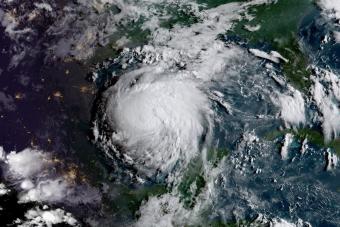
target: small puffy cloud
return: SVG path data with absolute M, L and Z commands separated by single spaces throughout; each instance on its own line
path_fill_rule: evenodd
M 6 188 L 6 186 L 2 183 L 0 183 L 0 196 L 2 196 L 7 194 L 11 191 L 10 190 Z
M 34 184 L 29 180 L 28 179 L 24 180 L 22 183 L 21 181 L 20 187 L 25 190 L 28 190 L 33 188 L 34 186 Z
M 6 155 L 4 150 L 2 146 L 0 146 L 0 161 L 4 161 L 6 157 Z
M 336 43 L 340 43 L 340 32 L 338 31 L 334 31 L 333 34 L 334 38 Z

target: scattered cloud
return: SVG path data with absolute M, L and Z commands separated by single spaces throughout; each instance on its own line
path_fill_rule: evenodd
M 16 106 L 14 102 L 14 98 L 10 95 L 0 91 L 0 111 L 6 110 L 9 111 L 14 111 L 16 110 Z
M 60 224 L 66 224 L 70 226 L 80 226 L 79 222 L 75 219 L 71 213 L 66 212 L 63 210 L 59 208 L 55 209 L 50 209 L 46 206 L 44 206 L 42 210 L 38 207 L 28 210 L 25 214 L 25 218 L 22 220 L 18 219 L 14 222 L 20 227 L 43 226 L 52 227 L 53 225 Z
M 95 204 L 101 200 L 100 194 L 98 190 L 90 186 L 81 179 L 77 182 L 77 175 L 75 167 L 72 165 L 72 171 L 69 171 L 67 165 L 65 166 L 60 160 L 53 157 L 51 153 L 45 152 L 35 149 L 27 148 L 20 152 L 13 151 L 6 155 L 1 146 L 0 149 L 0 164 L 4 172 L 5 179 L 15 184 L 18 192 L 20 203 L 35 202 L 48 202 L 53 204 L 60 203 L 66 203 L 71 205 L 84 204 Z M 69 176 L 70 172 L 72 173 L 72 177 Z

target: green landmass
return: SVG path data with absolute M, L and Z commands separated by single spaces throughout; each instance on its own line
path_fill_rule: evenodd
M 188 6 L 175 4 L 171 4 L 166 7 L 165 10 L 170 17 L 162 20 L 160 22 L 160 26 L 164 28 L 172 29 L 175 26 L 189 26 L 196 23 L 200 22 L 200 18 L 195 15 L 195 11 L 194 13 L 188 4 Z
M 212 149 L 208 151 L 207 155 L 207 159 L 215 168 L 221 160 L 225 157 L 228 156 L 229 152 L 228 149 L 224 148 L 215 148 L 217 149 Z
M 162 195 L 168 192 L 167 186 L 162 184 L 156 184 L 154 185 L 146 186 L 142 186 L 139 188 L 131 188 L 127 186 L 123 185 L 118 185 L 114 188 L 116 188 L 117 196 L 114 196 L 114 201 L 109 201 L 111 202 L 106 201 L 107 209 L 119 214 L 119 213 L 124 214 L 129 214 L 133 217 L 139 209 L 143 201 L 148 200 L 149 197 Z M 109 199 L 111 198 L 106 198 Z
M 291 129 L 286 129 L 284 130 L 271 132 L 264 137 L 270 141 L 283 136 L 287 133 L 291 133 L 292 134 L 300 140 L 302 141 L 306 138 L 310 143 L 320 147 L 323 148 L 330 148 L 334 150 L 339 156 L 340 154 L 340 138 L 335 139 L 328 142 L 326 142 L 324 137 L 322 133 L 320 133 L 317 129 L 305 128 L 295 130 Z
M 181 182 L 178 187 L 178 190 L 180 194 L 180 199 L 183 203 L 186 208 L 192 208 L 196 203 L 196 198 L 205 186 L 206 182 L 204 178 L 203 169 L 203 165 L 202 160 L 199 156 L 197 158 L 191 161 L 188 166 L 186 171 L 183 175 L 182 181 Z
M 250 226 L 255 227 L 262 227 L 267 226 L 267 225 L 255 223 L 250 221 L 243 220 L 236 222 L 224 222 L 221 220 L 216 220 L 218 221 L 213 221 L 208 224 L 209 227 L 246 227 Z
M 204 172 L 202 158 L 198 157 L 191 161 L 188 166 L 186 171 L 183 176 L 182 182 L 178 185 L 178 190 L 180 194 L 180 198 L 186 208 L 192 208 L 196 203 L 196 199 L 206 185 L 206 180 L 204 177 Z M 224 148 L 216 148 L 208 150 L 207 155 L 207 161 L 215 168 L 221 160 L 229 154 L 228 150 Z
M 106 209 L 114 212 L 118 214 L 129 214 L 132 216 L 136 215 L 143 201 L 147 201 L 152 196 L 159 196 L 169 192 L 169 187 L 165 184 L 154 184 L 156 185 L 141 186 L 137 188 L 132 188 L 125 185 L 115 185 L 115 193 L 118 195 L 113 197 L 115 201 L 111 201 L 111 197 L 104 198 L 106 207 Z M 196 203 L 196 199 L 197 197 L 206 185 L 206 179 L 204 178 L 202 157 L 198 157 L 191 161 L 188 166 L 186 171 L 183 176 L 182 180 L 178 186 L 178 190 L 181 202 L 183 203 L 185 208 L 192 208 Z M 228 155 L 228 151 L 225 149 L 218 148 L 220 149 L 210 149 L 208 152 L 208 161 L 214 166 Z
M 264 4 L 250 8 L 248 13 L 254 17 L 254 19 L 250 21 L 243 19 L 241 21 L 237 22 L 232 31 L 228 32 L 228 34 L 237 36 L 245 40 L 251 46 L 269 45 L 271 50 L 277 51 L 290 61 L 282 64 L 283 73 L 289 82 L 298 89 L 303 91 L 307 91 L 311 84 L 309 79 L 310 71 L 307 67 L 308 65 L 308 59 L 301 50 L 297 33 L 301 20 L 315 8 L 312 0 L 278 0 L 277 4 Z M 245 29 L 245 25 L 254 26 L 260 25 L 261 26 L 259 30 L 251 32 Z

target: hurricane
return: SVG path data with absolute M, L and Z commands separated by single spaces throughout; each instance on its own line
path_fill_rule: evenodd
M 339 27 L 340 5 L 337 0 L 144 0 L 90 0 L 62 1 L 42 0 L 30 1 L 7 0 L 0 3 L 0 225 L 9 226 L 159 226 L 164 227 L 191 226 L 340 226 L 339 188 L 340 122 L 340 31 Z

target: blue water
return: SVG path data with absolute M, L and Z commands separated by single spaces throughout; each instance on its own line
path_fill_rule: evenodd
M 267 141 L 264 137 L 266 133 L 277 129 L 282 122 L 274 118 L 277 110 L 263 93 L 264 90 L 277 90 L 281 88 L 276 86 L 265 71 L 263 65 L 259 64 L 256 66 L 252 65 L 242 68 L 240 63 L 239 73 L 242 79 L 230 82 L 229 86 L 221 83 L 219 90 L 225 94 L 227 101 L 240 111 L 233 115 L 227 115 L 221 108 L 219 111 L 224 123 L 216 129 L 216 140 L 219 146 L 231 148 L 231 154 L 226 163 L 226 167 L 218 182 L 219 191 L 210 219 L 231 220 L 241 218 L 254 218 L 259 212 L 270 217 L 279 217 L 295 222 L 300 218 L 309 222 L 314 226 L 340 226 L 340 198 L 339 193 L 340 185 L 338 168 L 332 172 L 325 171 L 324 149 L 309 143 L 309 148 L 303 156 L 300 152 L 301 142 L 295 138 L 289 149 L 289 158 L 282 161 L 279 152 L 283 137 L 279 137 L 273 141 Z M 326 35 L 330 36 L 334 26 L 321 17 L 320 12 L 316 9 L 302 21 L 299 31 L 302 46 L 310 62 L 318 66 L 336 71 L 340 70 L 340 45 L 332 41 L 320 47 L 320 42 Z M 245 131 L 255 131 L 260 138 L 260 143 L 245 143 L 242 136 Z M 254 118 L 259 114 L 274 116 L 266 120 Z M 250 75 L 259 74 L 263 76 L 263 80 L 252 80 Z M 240 94 L 241 87 L 246 91 L 250 95 Z M 255 85 L 264 85 L 262 89 L 257 90 Z M 255 173 L 257 169 L 261 169 L 260 173 Z

